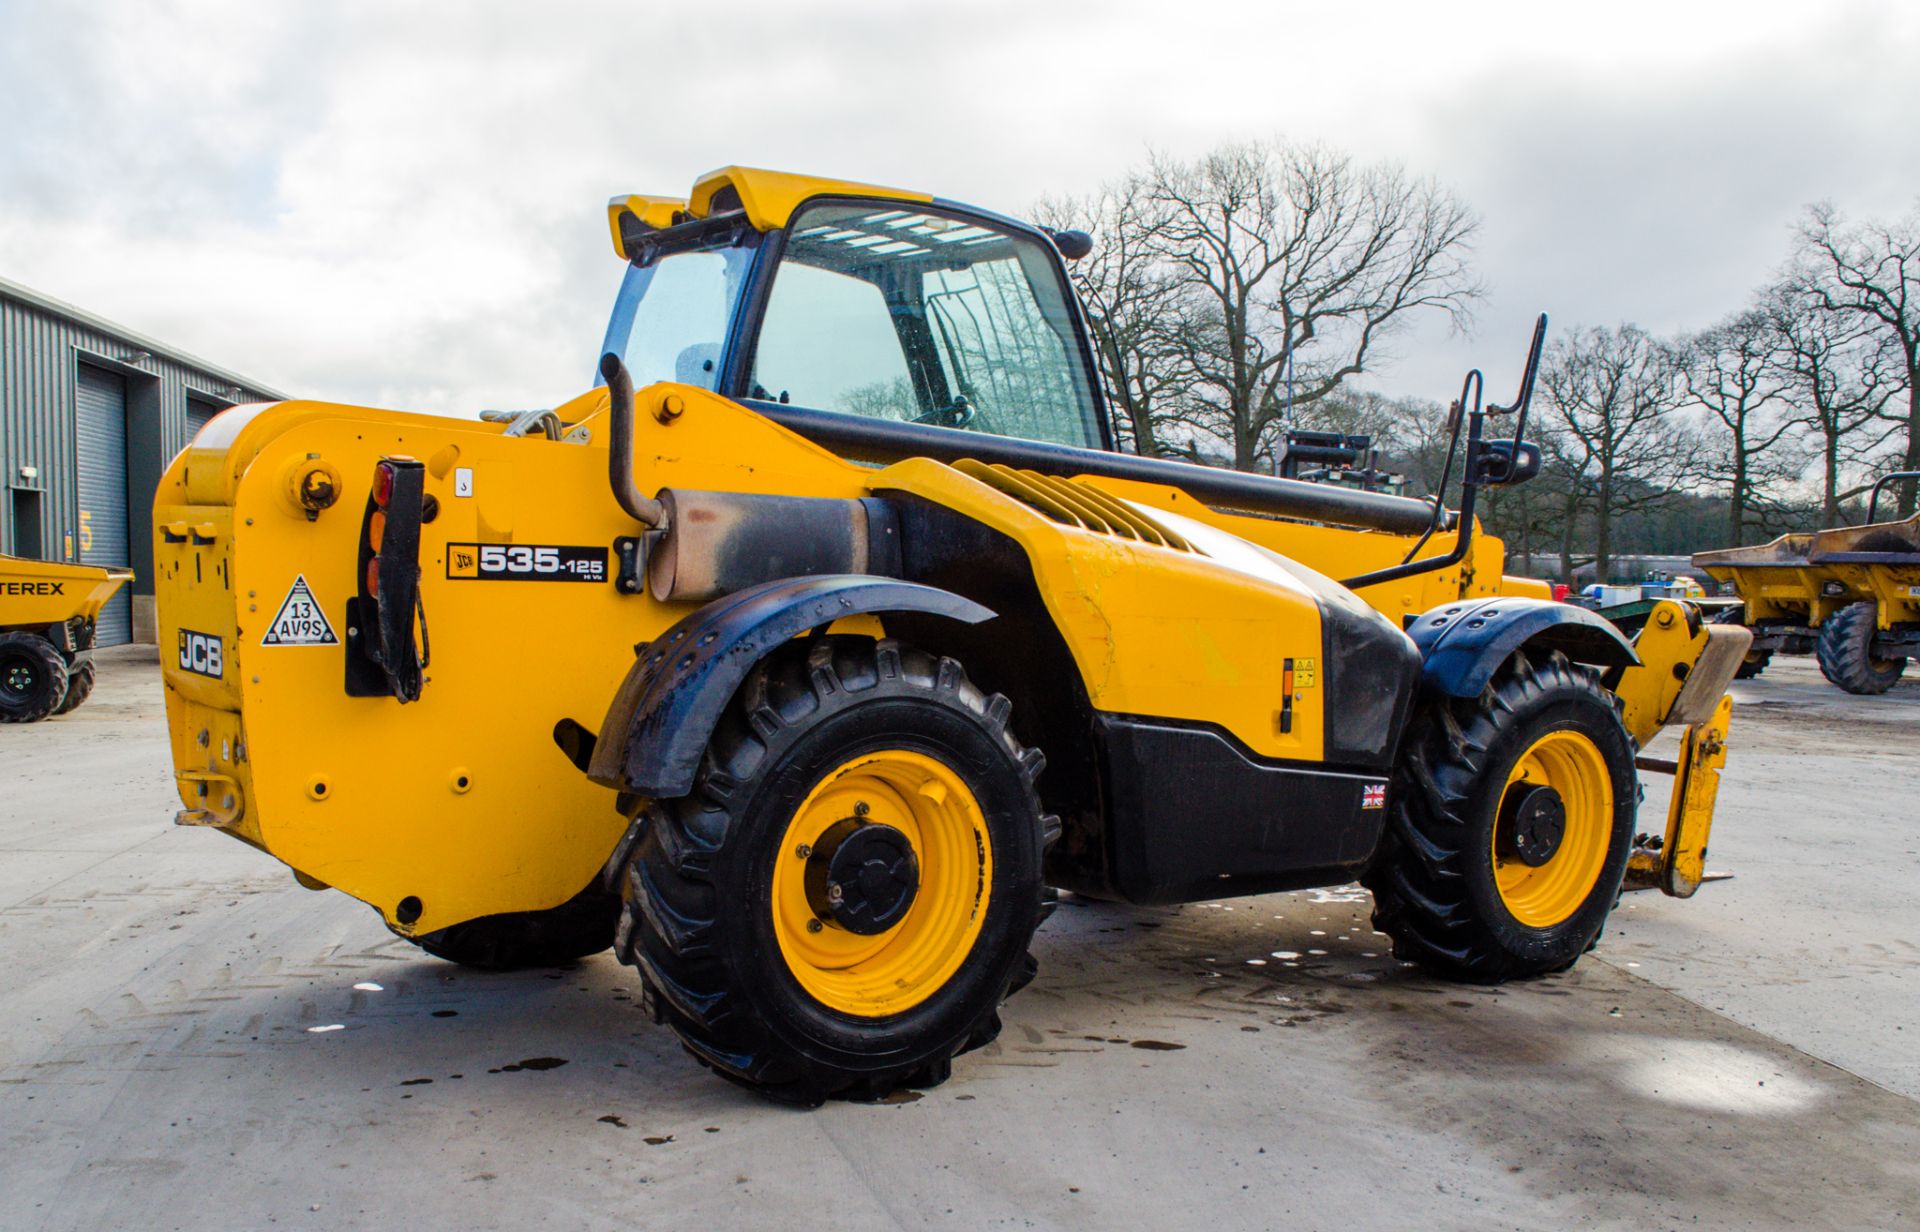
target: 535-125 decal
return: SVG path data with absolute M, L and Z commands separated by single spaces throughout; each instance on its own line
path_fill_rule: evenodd
M 447 578 L 457 580 L 494 580 L 598 583 L 608 581 L 608 548 L 588 546 L 455 543 L 447 545 Z

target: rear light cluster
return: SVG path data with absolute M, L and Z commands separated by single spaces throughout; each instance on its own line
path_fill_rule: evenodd
M 419 697 L 427 658 L 425 619 L 419 588 L 422 523 L 433 520 L 438 503 L 425 492 L 425 466 L 415 458 L 391 454 L 376 462 L 365 514 L 359 554 L 361 593 L 349 606 L 350 633 L 357 645 L 349 652 L 347 690 L 350 696 L 393 696 L 405 703 Z
M 398 469 L 395 463 L 412 463 L 413 459 L 403 456 L 395 456 L 381 460 L 376 466 L 371 494 L 374 507 L 367 521 L 367 545 L 371 555 L 367 565 L 365 580 L 367 593 L 376 597 L 379 593 L 380 561 L 379 556 L 384 540 L 388 517 L 388 508 L 392 500 Z

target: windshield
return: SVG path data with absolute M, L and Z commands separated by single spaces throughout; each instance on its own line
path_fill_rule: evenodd
M 617 296 L 601 353 L 620 354 L 637 388 L 658 381 L 674 381 L 716 390 L 724 341 L 753 256 L 752 248 L 733 246 L 673 253 L 630 264 Z
M 813 408 L 1090 448 L 1103 447 L 1096 403 L 1081 354 L 1067 292 L 1039 240 L 982 219 L 864 204 L 808 205 L 792 222 L 764 316 L 754 357 L 751 397 Z

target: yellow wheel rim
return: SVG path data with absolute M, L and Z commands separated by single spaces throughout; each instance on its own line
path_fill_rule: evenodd
M 973 793 L 955 771 L 929 756 L 905 750 L 883 750 L 846 761 L 824 777 L 800 806 L 786 828 L 776 860 L 770 899 L 775 935 L 787 968 L 805 991 L 828 1008 L 863 1018 L 887 1017 L 918 1005 L 947 983 L 964 964 L 978 936 L 988 907 L 992 852 L 985 816 Z M 862 936 L 818 915 L 805 885 L 809 857 L 829 828 L 854 817 L 892 827 L 905 836 L 919 864 L 919 885 L 907 913 L 885 932 Z
M 1613 786 L 1605 756 L 1593 741 L 1579 732 L 1562 730 L 1546 734 L 1530 745 L 1514 766 L 1504 787 L 1491 841 L 1495 884 L 1504 906 L 1521 925 L 1534 928 L 1552 928 L 1574 915 L 1589 897 L 1606 862 L 1611 839 L 1614 808 Z M 1503 855 L 1501 827 L 1509 797 L 1522 784 L 1551 787 L 1558 795 L 1564 811 L 1564 829 L 1558 845 L 1544 861 L 1535 867 L 1510 854 Z

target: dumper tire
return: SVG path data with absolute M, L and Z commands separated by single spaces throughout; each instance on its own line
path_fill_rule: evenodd
M 1513 655 L 1477 699 L 1428 698 L 1410 723 L 1393 783 L 1387 834 L 1363 882 L 1375 895 L 1374 928 L 1390 936 L 1394 955 L 1452 980 L 1491 984 L 1566 970 L 1596 944 L 1619 895 L 1631 848 L 1639 795 L 1632 746 L 1614 698 L 1592 673 L 1555 652 L 1537 656 Z M 1539 786 L 1555 787 L 1554 799 L 1563 805 L 1564 832 L 1557 844 L 1532 850 L 1540 865 L 1496 849 L 1511 844 L 1518 807 Z
M 42 720 L 55 713 L 68 689 L 69 673 L 67 662 L 51 642 L 37 634 L 22 632 L 0 633 L 0 723 L 24 723 Z
M 1771 649 L 1750 651 L 1736 669 L 1734 678 L 1743 680 L 1758 677 L 1768 666 L 1774 653 Z M 1707 623 L 1744 625 L 1744 604 L 1718 610 L 1707 616 Z
M 1028 945 L 1054 903 L 1040 867 L 1060 824 L 1042 813 L 1034 785 L 1045 761 L 1009 730 L 1010 702 L 974 686 L 959 663 L 884 638 L 831 636 L 789 643 L 752 669 L 710 739 L 690 795 L 648 803 L 635 817 L 624 860 L 612 873 L 625 902 L 614 952 L 640 972 L 649 1008 L 703 1065 L 776 1101 L 814 1107 L 829 1098 L 869 1100 L 946 1081 L 955 1056 L 993 1041 L 1000 1029 L 999 1006 L 1036 971 Z M 890 875 L 917 888 L 892 900 L 817 895 L 853 835 L 884 832 Z M 915 968 L 901 955 L 938 954 Z M 844 911 L 875 911 L 865 923 Z
M 597 882 L 565 903 L 546 910 L 497 914 L 478 918 L 420 935 L 398 934 L 435 957 L 477 969 L 500 970 L 561 966 L 609 949 L 613 942 L 619 910 L 619 899 L 602 889 Z
M 96 682 L 96 669 L 92 660 L 85 660 L 70 666 L 67 688 L 64 696 L 54 712 L 55 716 L 64 715 L 76 709 L 90 697 Z
M 1819 628 L 1816 655 L 1821 672 L 1828 681 L 1850 694 L 1870 696 L 1884 694 L 1903 676 L 1907 661 L 1905 656 L 1887 661 L 1872 657 L 1872 642 L 1877 631 L 1878 611 L 1874 601 L 1860 601 L 1834 612 Z

